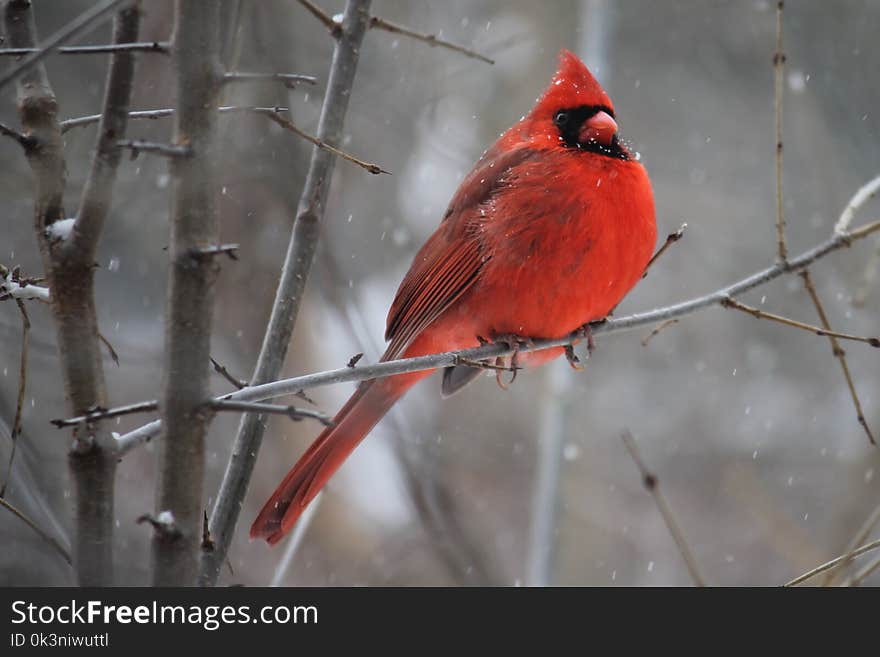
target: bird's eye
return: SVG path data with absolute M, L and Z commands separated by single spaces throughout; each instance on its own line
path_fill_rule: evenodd
M 554 122 L 556 125 L 561 127 L 566 125 L 568 123 L 570 116 L 568 112 L 563 110 L 558 112 L 554 116 Z

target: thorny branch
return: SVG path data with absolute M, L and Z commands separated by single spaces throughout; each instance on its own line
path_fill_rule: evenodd
M 658 478 L 655 474 L 649 471 L 642 458 L 637 445 L 630 432 L 626 430 L 621 437 L 626 448 L 641 473 L 644 486 L 653 497 L 658 509 L 684 560 L 694 584 L 699 587 L 705 586 L 705 582 L 700 573 L 695 558 L 686 541 L 666 499 L 660 491 Z
M 788 273 L 798 271 L 833 252 L 851 245 L 854 241 L 880 231 L 880 221 L 876 221 L 840 236 L 835 236 L 790 260 L 787 265 L 778 263 L 714 292 L 675 304 L 625 317 L 602 320 L 591 325 L 592 336 L 632 330 L 692 314 L 710 307 L 720 305 L 733 296 L 744 293 Z M 464 350 L 389 361 L 353 368 L 347 367 L 255 385 L 224 395 L 220 399 L 236 399 L 250 401 L 261 401 L 299 392 L 311 388 L 345 382 L 360 381 L 398 374 L 439 368 L 454 365 L 462 358 L 478 361 L 512 354 L 515 350 L 500 342 Z M 119 452 L 123 454 L 140 444 L 148 442 L 161 431 L 161 422 L 154 421 L 119 437 L 117 445 Z M 534 339 L 530 344 L 518 346 L 520 353 L 568 345 L 583 340 L 583 331 L 579 329 L 571 334 L 556 339 Z

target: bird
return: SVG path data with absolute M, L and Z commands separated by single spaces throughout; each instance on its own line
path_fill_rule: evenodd
M 652 186 L 645 168 L 619 136 L 614 107 L 606 92 L 575 53 L 562 49 L 557 70 L 530 112 L 508 129 L 483 153 L 452 198 L 438 227 L 418 251 L 393 300 L 387 318 L 385 338 L 389 343 L 381 361 L 476 347 L 487 340 L 515 345 L 527 339 L 563 337 L 608 315 L 641 278 L 653 252 L 657 233 Z M 363 381 L 328 426 L 302 455 L 258 513 L 249 535 L 275 545 L 295 524 L 301 513 L 368 433 L 409 388 L 435 370 L 428 370 Z M 481 370 L 464 364 L 444 368 L 441 391 L 445 397 L 457 392 L 481 374 Z M 562 346 L 515 355 L 517 365 L 537 366 L 565 353 Z

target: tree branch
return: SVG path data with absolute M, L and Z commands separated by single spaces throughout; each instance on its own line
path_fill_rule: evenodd
M 184 159 L 193 155 L 193 149 L 189 144 L 183 145 L 166 144 L 140 140 L 119 140 L 115 143 L 118 147 L 130 150 L 132 159 L 134 159 L 142 152 L 158 155 L 174 159 Z
M 287 107 L 263 107 L 241 106 L 224 106 L 216 108 L 220 114 L 248 112 L 258 114 L 272 114 L 289 111 Z M 144 110 L 131 111 L 127 114 L 129 119 L 145 119 L 154 120 L 172 116 L 175 110 L 167 107 L 166 109 Z M 74 128 L 85 126 L 99 122 L 102 114 L 95 114 L 61 121 L 60 126 L 62 134 Z
M 838 235 L 845 234 L 848 230 L 857 211 L 880 191 L 880 174 L 857 190 L 845 207 L 840 216 L 834 228 L 834 233 Z
M 839 556 L 791 580 L 783 586 L 790 587 L 796 586 L 810 579 L 816 575 L 820 574 L 834 567 L 848 557 L 854 558 L 873 550 L 880 548 L 880 540 L 877 540 L 860 547 L 847 554 Z
M 874 347 L 880 348 L 880 338 L 874 337 L 860 336 L 838 332 L 805 323 L 779 315 L 763 311 L 759 309 L 742 303 L 733 298 L 729 298 L 720 302 L 723 307 L 741 311 L 758 319 L 765 319 L 813 333 L 820 336 L 827 336 L 834 339 L 841 339 L 866 343 Z
M 172 53 L 177 67 L 177 107 L 173 143 L 187 145 L 193 156 L 172 159 L 172 208 L 162 394 L 160 404 L 167 436 L 161 447 L 156 517 L 171 513 L 177 530 L 173 538 L 158 532 L 153 539 L 153 583 L 159 586 L 184 586 L 196 584 L 203 508 L 204 466 L 204 440 L 211 414 L 203 406 L 210 399 L 208 366 L 217 265 L 212 258 L 193 257 L 194 249 L 218 243 L 217 213 L 215 205 L 216 157 L 214 145 L 219 91 L 222 79 L 219 56 L 220 3 L 177 0 L 175 7 L 177 25 Z
M 65 561 L 69 566 L 73 563 L 70 555 L 61 544 L 38 525 L 30 518 L 0 495 L 0 507 L 3 507 L 26 524 L 45 541 L 53 547 Z
M 318 226 L 323 215 L 334 164 L 333 154 L 317 147 L 313 152 L 269 322 L 251 382 L 258 385 L 277 378 L 285 358 L 314 256 L 318 237 Z M 264 427 L 257 414 L 250 413 L 243 416 L 210 520 L 210 528 L 215 541 L 215 551 L 203 554 L 200 577 L 201 585 L 214 585 L 228 550 L 264 433 Z M 335 47 L 317 134 L 319 140 L 334 147 L 340 141 L 359 57 L 361 43 L 368 25 L 370 0 L 347 0 L 340 34 Z
M 151 42 L 137 42 L 61 47 L 55 49 L 58 54 L 72 55 L 85 54 L 106 54 L 126 52 L 151 52 L 165 54 L 170 53 L 170 43 L 153 41 Z M 41 52 L 41 48 L 12 48 L 8 49 L 0 49 L 0 56 L 21 56 Z
M 93 7 L 80 15 L 50 37 L 37 49 L 35 38 L 26 44 L 15 40 L 11 36 L 14 30 L 10 30 L 7 23 L 7 32 L 10 36 L 10 43 L 15 47 L 35 50 L 19 62 L 8 71 L 0 77 L 0 88 L 27 72 L 63 43 L 93 29 L 120 5 L 134 0 L 107 0 L 104 4 Z M 23 15 L 30 12 L 30 0 L 9 0 L 6 9 L 7 13 Z
M 398 34 L 424 42 L 433 47 L 442 47 L 459 53 L 471 58 L 480 60 L 491 65 L 495 64 L 494 60 L 475 51 L 454 43 L 440 38 L 433 34 L 421 33 L 404 26 L 391 22 L 376 16 L 370 18 L 370 27 L 380 29 L 392 33 Z
M 622 436 L 624 444 L 642 476 L 644 486 L 652 496 L 669 531 L 673 538 L 686 565 L 694 584 L 699 587 L 705 586 L 705 581 L 699 571 L 696 561 L 666 500 L 659 488 L 659 482 L 657 476 L 649 471 L 642 458 L 637 445 L 629 431 L 625 431 Z
M 117 140 L 125 135 L 134 80 L 135 56 L 131 51 L 113 53 L 107 79 L 97 142 L 90 172 L 84 187 L 71 240 L 66 242 L 66 248 L 76 253 L 77 257 L 85 261 L 93 261 L 101 232 L 112 202 L 112 193 L 121 153 Z M 141 12 L 139 3 L 120 12 L 114 26 L 114 43 L 123 43 L 135 40 L 139 33 Z
M 353 368 L 346 367 L 260 384 L 256 383 L 240 390 L 223 395 L 219 398 L 249 401 L 262 401 L 300 392 L 306 389 L 345 382 L 355 382 L 399 374 L 450 366 L 460 362 L 462 358 L 478 361 L 512 354 L 515 350 L 501 342 L 463 350 L 389 361 Z M 767 283 L 784 274 L 797 271 L 857 240 L 880 230 L 880 220 L 843 235 L 833 237 L 792 259 L 785 265 L 778 263 L 714 292 L 672 305 L 615 319 L 609 319 L 591 324 L 592 336 L 629 331 L 691 314 L 722 303 L 731 296 L 743 293 Z M 148 442 L 161 431 L 161 422 L 154 421 L 119 437 L 117 445 L 121 456 L 138 445 Z M 519 353 L 569 345 L 584 339 L 583 331 L 579 330 L 560 338 L 532 340 L 530 344 L 518 346 Z
M 785 55 L 782 49 L 782 28 L 784 4 L 783 0 L 778 0 L 776 16 L 776 45 L 773 57 L 774 75 L 774 97 L 775 160 L 776 192 L 776 221 L 777 255 L 779 262 L 785 263 L 788 257 L 785 233 L 785 222 L 782 180 L 783 166 L 782 117 L 782 111 Z
M 10 435 L 11 447 L 7 468 L 0 487 L 0 498 L 4 498 L 12 470 L 19 436 L 22 430 L 22 415 L 26 391 L 28 362 L 29 336 L 31 325 L 24 303 L 20 299 L 16 299 L 22 322 L 22 336 L 19 367 L 19 381 L 15 415 Z
M 838 360 L 845 378 L 856 413 L 858 421 L 865 431 L 871 445 L 876 445 L 876 441 L 864 415 L 859 397 L 848 366 L 844 349 L 840 345 L 838 340 L 841 336 L 831 331 L 831 325 L 814 285 L 808 269 L 804 269 L 799 274 L 814 305 L 824 329 L 823 333 L 828 336 L 832 348 L 832 352 Z M 872 346 L 880 347 L 880 337 L 868 341 Z
M 61 373 L 70 413 L 76 416 L 91 408 L 106 406 L 106 394 L 93 291 L 93 262 L 67 250 L 63 239 L 54 239 L 49 227 L 64 218 L 63 197 L 65 182 L 65 165 L 57 116 L 58 106 L 41 59 L 52 48 L 98 21 L 111 8 L 122 3 L 115 1 L 106 3 L 82 15 L 50 39 L 40 52 L 25 59 L 3 78 L 4 82 L 18 77 L 18 108 L 25 134 L 34 144 L 25 153 L 35 178 L 35 200 L 34 225 L 51 294 L 51 304 L 55 322 Z M 68 461 L 76 491 L 76 506 L 74 560 L 80 585 L 110 585 L 113 581 L 113 487 L 116 461 L 113 438 L 106 429 L 95 425 L 75 427 Z M 35 48 L 37 40 L 31 3 L 24 0 L 11 0 L 3 7 L 6 32 L 12 47 Z
M 224 74 L 223 83 L 254 81 L 278 81 L 283 82 L 286 87 L 290 89 L 294 89 L 297 83 L 304 83 L 314 85 L 317 83 L 317 78 L 309 75 L 288 73 L 265 73 L 243 72 L 229 72 Z

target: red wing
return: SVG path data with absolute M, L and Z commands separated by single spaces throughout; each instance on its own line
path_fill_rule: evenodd
M 533 150 L 522 147 L 499 154 L 495 148 L 485 154 L 462 183 L 452 200 L 440 226 L 418 253 L 408 273 L 402 282 L 389 312 L 385 338 L 392 341 L 386 352 L 386 358 L 398 356 L 412 340 L 463 294 L 473 284 L 487 256 L 483 253 L 476 221 L 486 221 L 473 211 L 484 203 L 503 185 L 504 175 L 533 154 Z

